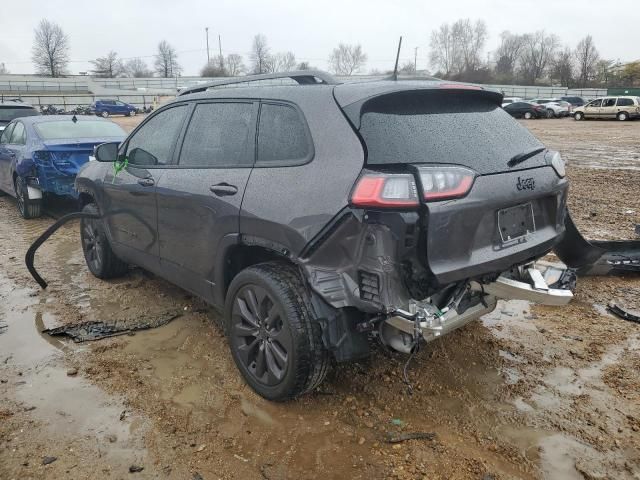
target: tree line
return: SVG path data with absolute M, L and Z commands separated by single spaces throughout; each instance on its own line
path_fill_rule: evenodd
M 632 86 L 640 83 L 640 61 L 624 64 L 601 56 L 591 35 L 587 35 L 573 48 L 562 44 L 558 36 L 542 31 L 516 34 L 506 31 L 501 33 L 498 48 L 485 55 L 488 33 L 487 24 L 481 20 L 461 19 L 451 23 L 445 23 L 430 33 L 428 61 L 434 76 L 446 79 L 482 83 L 545 85 L 559 84 L 570 87 L 592 87 L 618 85 Z M 233 76 L 270 73 L 293 70 L 306 70 L 314 68 L 306 61 L 298 61 L 292 51 L 272 52 L 265 35 L 259 34 L 253 38 L 247 64 L 241 54 L 214 55 L 202 68 L 200 74 L 204 77 Z M 182 72 L 178 54 L 171 44 L 162 39 L 150 65 L 142 58 L 121 59 L 114 50 L 91 61 L 93 75 L 106 78 L 159 76 L 167 78 L 179 76 Z M 39 74 L 58 77 L 68 73 L 70 41 L 60 25 L 43 18 L 34 31 L 34 42 L 32 50 L 32 60 Z M 368 57 L 359 44 L 352 45 L 340 43 L 331 53 L 327 61 L 331 71 L 338 75 L 353 75 L 364 71 Z M 416 62 L 406 61 L 400 66 L 400 73 L 415 74 Z M 8 73 L 4 64 L 0 63 L 0 73 Z M 388 73 L 370 69 L 371 74 Z

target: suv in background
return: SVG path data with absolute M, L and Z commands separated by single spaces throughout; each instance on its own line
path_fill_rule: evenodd
M 567 304 L 572 292 L 550 288 L 532 262 L 546 255 L 563 236 L 568 184 L 560 154 L 549 150 L 501 108 L 502 94 L 478 86 L 433 80 L 339 83 L 325 72 L 305 71 L 227 79 L 187 88 L 176 99 L 150 114 L 121 144 L 101 144 L 75 180 L 84 212 L 102 218 L 83 218 L 79 232 L 88 269 L 100 279 L 124 275 L 128 264 L 138 265 L 199 296 L 223 312 L 221 317 L 235 363 L 249 385 L 264 398 L 281 401 L 311 390 L 323 380 L 333 360 L 341 362 L 369 356 L 371 336 L 399 352 L 411 353 L 421 341 L 431 341 L 495 309 L 497 298 L 522 298 L 553 305 Z M 266 85 L 260 80 L 289 79 L 292 85 Z
M 586 102 L 582 97 L 574 96 L 561 96 L 560 99 L 569 103 L 574 107 L 583 106 L 587 103 Z
M 111 115 L 116 115 L 135 116 L 137 112 L 136 107 L 130 104 L 125 103 L 118 100 L 98 100 L 92 104 L 91 108 L 96 114 L 105 118 Z
M 632 96 L 620 96 L 618 97 L 606 97 L 597 99 L 590 102 L 584 106 L 575 109 L 574 116 L 574 120 L 582 120 L 586 118 L 614 119 L 615 118 L 622 122 L 631 119 L 640 118 L 640 97 Z
M 40 113 L 37 109 L 30 105 L 19 101 L 12 100 L 8 101 L 0 102 L 0 132 L 2 132 L 11 121 L 16 118 L 29 116 L 40 115 Z

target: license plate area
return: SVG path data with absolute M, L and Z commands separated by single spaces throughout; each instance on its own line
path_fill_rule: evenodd
M 499 210 L 497 214 L 497 223 L 500 236 L 503 243 L 506 243 L 523 238 L 528 234 L 535 232 L 535 224 L 533 212 L 533 208 L 531 203 L 524 204 Z

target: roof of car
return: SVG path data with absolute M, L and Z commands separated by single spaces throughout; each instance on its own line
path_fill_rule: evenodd
M 54 121 L 63 121 L 61 120 L 72 122 L 74 117 L 76 118 L 76 121 L 84 122 L 87 121 L 94 121 L 109 122 L 110 120 L 92 116 L 59 115 L 35 115 L 37 116 L 19 117 L 17 118 L 24 123 L 30 125 L 49 122 Z
M 15 100 L 3 100 L 5 101 L 0 101 L 0 107 L 6 106 L 14 108 L 36 108 L 32 105 L 21 101 Z
M 269 78 L 259 78 L 260 84 L 256 84 L 252 77 L 241 77 L 231 84 L 212 84 L 193 87 L 198 92 L 192 93 L 186 91 L 177 97 L 177 101 L 192 99 L 221 98 L 263 98 L 283 100 L 295 100 L 301 98 L 333 93 L 339 104 L 343 107 L 365 99 L 383 94 L 405 91 L 434 89 L 451 90 L 475 90 L 485 92 L 494 98 L 498 104 L 502 98 L 502 94 L 494 90 L 486 89 L 480 86 L 429 78 L 421 79 L 375 80 L 340 83 L 325 83 L 319 82 L 314 84 L 304 83 L 299 85 L 291 81 L 289 85 L 272 83 L 279 77 L 270 76 Z M 287 76 L 300 72 L 291 72 L 283 75 L 282 79 L 291 78 Z

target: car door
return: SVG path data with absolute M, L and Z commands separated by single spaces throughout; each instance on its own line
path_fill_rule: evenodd
M 119 101 L 115 101 L 115 113 L 124 115 L 128 113 L 128 110 L 126 106 L 123 102 Z
M 195 104 L 192 115 L 182 139 L 178 163 L 176 167 L 166 172 L 158 183 L 158 224 L 161 265 L 164 277 L 186 289 L 208 300 L 213 302 L 216 256 L 219 249 L 227 241 L 236 242 L 240 229 L 240 212 L 242 200 L 255 158 L 255 134 L 258 102 L 250 100 L 232 101 L 208 101 Z
M 10 149 L 10 141 L 15 122 L 9 124 L 3 131 L 0 137 L 0 189 L 8 193 L 13 193 L 13 187 L 11 184 L 11 164 L 15 153 Z
M 18 162 L 22 159 L 26 145 L 26 129 L 24 124 L 20 121 L 16 121 L 7 145 L 6 146 L 6 154 L 8 158 L 6 172 L 5 182 L 10 192 L 14 191 L 13 178 L 13 172 L 16 170 Z
M 585 107 L 584 111 L 585 117 L 592 117 L 598 118 L 600 115 L 600 111 L 602 103 L 602 99 L 598 99 L 588 103 Z
M 610 97 L 602 99 L 602 105 L 600 108 L 600 117 L 605 118 L 615 118 L 617 113 L 616 104 L 617 97 Z
M 110 168 L 106 171 L 103 182 L 103 195 L 101 207 L 115 251 L 129 262 L 159 273 L 159 249 L 157 225 L 156 185 L 173 161 L 176 143 L 184 124 L 189 107 L 185 104 L 178 104 L 157 111 L 136 129 L 120 148 L 119 155 L 122 161 L 123 169 Z

